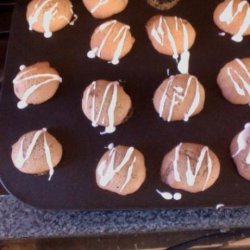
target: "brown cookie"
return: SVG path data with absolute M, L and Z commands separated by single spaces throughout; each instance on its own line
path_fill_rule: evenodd
M 163 81 L 156 91 L 153 98 L 153 102 L 155 109 L 161 118 L 166 121 L 176 121 L 181 120 L 188 121 L 190 117 L 195 115 L 201 112 L 204 106 L 205 100 L 205 90 L 196 77 L 186 74 L 179 74 L 171 77 Z
M 77 17 L 73 12 L 73 7 L 70 0 L 31 0 L 27 7 L 26 18 L 28 22 L 29 26 L 29 30 L 34 30 L 40 33 L 44 33 L 44 37 L 48 38 L 52 36 L 52 33 L 59 30 L 63 28 L 68 24 L 73 25 Z
M 130 26 L 122 23 L 115 20 L 110 21 L 106 22 L 96 28 L 91 38 L 90 46 L 92 50 L 88 52 L 87 56 L 91 59 L 97 57 L 102 59 L 108 61 L 114 65 L 119 64 L 120 59 L 127 55 L 131 50 L 135 41 L 130 31 Z
M 232 157 L 236 165 L 239 174 L 245 179 L 250 181 L 250 123 L 246 123 L 244 130 L 237 134 L 233 139 L 230 148 Z
M 140 188 L 144 181 L 146 176 L 146 170 L 144 161 L 144 157 L 138 150 L 133 147 L 128 147 L 119 145 L 119 146 L 109 150 L 104 154 L 100 160 L 96 169 L 96 177 L 97 185 L 101 188 L 109 191 L 114 192 L 120 195 L 126 195 L 131 194 L 135 192 Z
M 96 18 L 103 19 L 110 17 L 121 12 L 127 7 L 128 1 L 129 0 L 83 0 L 83 2 L 88 11 Z
M 250 35 L 250 6 L 248 1 L 244 0 L 226 0 L 222 2 L 216 7 L 216 8 L 214 12 L 214 21 L 217 26 L 222 30 L 232 35 L 232 40 L 236 42 L 240 42 L 243 40 L 243 36 Z
M 118 81 L 111 82 L 104 80 L 98 80 L 91 83 L 85 90 L 83 95 L 82 104 L 82 108 L 85 115 L 92 123 L 95 128 L 99 125 L 105 127 L 105 131 L 100 134 L 112 133 L 116 130 L 116 126 L 122 123 L 127 120 L 129 114 L 132 108 L 132 103 L 130 97 L 126 93 L 123 88 Z
M 224 97 L 230 102 L 234 104 L 242 104 L 240 105 L 250 104 L 250 58 L 239 59 L 237 58 L 225 65 L 220 71 L 217 78 L 217 82 L 221 90 Z
M 32 65 L 26 67 L 25 65 L 20 66 L 20 71 L 17 75 L 13 81 L 14 93 L 20 100 L 16 106 L 20 109 L 24 109 L 30 104 L 40 104 L 47 101 L 54 96 L 58 88 L 60 83 L 62 82 L 62 78 L 61 78 L 56 70 L 50 66 L 48 62 L 39 62 Z
M 159 10 L 168 10 L 174 7 L 180 0 L 147 0 L 148 4 L 155 8 Z
M 178 61 L 180 54 L 180 60 L 178 64 L 178 70 L 182 73 L 188 73 L 189 63 L 189 59 L 190 55 L 189 50 L 193 45 L 196 37 L 196 33 L 192 25 L 186 20 L 178 17 L 166 16 L 162 16 L 158 15 L 153 17 L 147 22 L 146 27 L 147 32 L 150 40 L 153 46 L 159 53 L 171 56 Z
M 49 181 L 54 173 L 54 169 L 59 163 L 62 157 L 62 147 L 60 143 L 52 135 L 47 132 L 47 129 L 42 129 L 37 131 L 32 131 L 23 135 L 12 147 L 12 160 L 16 168 L 20 171 L 27 174 L 41 174 L 45 173 L 49 171 Z
M 19 72 L 13 81 L 14 93 L 20 100 L 17 105 L 19 109 L 24 109 L 30 104 L 40 104 L 47 101 L 54 96 L 62 80 L 57 71 L 53 68 L 52 68 L 48 62 L 41 62 L 28 66 L 27 67 L 22 65 Z
M 175 189 L 180 189 L 188 192 L 195 193 L 199 192 L 204 191 L 213 185 L 219 176 L 220 170 L 220 164 L 218 159 L 216 155 L 206 146 L 201 145 L 197 144 L 187 143 L 181 143 L 168 153 L 166 155 L 164 158 L 161 169 L 161 177 L 163 182 L 167 184 L 171 187 Z

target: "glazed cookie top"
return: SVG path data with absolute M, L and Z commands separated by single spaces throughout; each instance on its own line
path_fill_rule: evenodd
M 54 167 L 60 162 L 62 155 L 62 146 L 52 135 L 48 133 L 46 128 L 42 129 L 37 131 L 32 131 L 22 136 L 12 147 L 12 160 L 16 168 L 22 172 L 28 174 L 42 174 L 49 171 L 49 181 L 54 173 Z
M 73 7 L 70 0 L 33 0 L 28 4 L 26 16 L 29 26 L 29 30 L 34 30 L 41 33 L 44 33 L 44 37 L 49 38 L 52 36 L 52 32 L 57 31 L 69 24 L 73 25 L 78 16 L 73 13 Z M 74 17 L 72 21 L 73 15 Z
M 237 136 L 237 151 L 233 153 L 233 155 L 231 156 L 235 157 L 241 153 L 242 151 L 246 151 L 244 152 L 247 153 L 247 154 L 245 158 L 245 164 L 246 162 L 249 166 L 250 164 L 250 123 L 247 123 L 245 126 L 244 130 L 240 132 Z
M 189 69 L 189 60 L 190 54 L 189 50 L 195 42 L 196 33 L 192 25 L 186 20 L 178 17 L 166 16 L 154 16 L 147 22 L 146 27 L 148 35 L 151 41 L 154 48 L 159 52 L 166 55 L 171 55 L 174 59 L 178 60 L 179 56 L 181 57 L 178 63 L 178 70 L 182 73 L 188 73 Z
M 203 108 L 205 100 L 205 92 L 203 87 L 195 76 L 184 74 L 180 74 L 178 75 L 172 76 L 164 81 L 155 92 L 153 100 L 154 106 L 160 117 L 164 120 L 169 122 L 179 120 L 189 121 L 190 117 L 199 113 Z
M 128 1 L 129 0 L 83 0 L 83 2 L 85 6 L 92 15 L 96 18 L 98 18 L 103 19 L 111 16 L 121 12 L 127 7 Z
M 231 146 L 231 153 L 238 170 L 239 174 L 244 178 L 248 180 L 250 180 L 250 123 L 247 123 L 245 126 L 243 131 L 236 135 L 232 141 Z
M 243 36 L 248 35 L 250 35 L 250 6 L 248 1 L 246 0 L 225 0 L 217 6 L 214 12 L 214 21 L 217 26 L 222 30 L 232 35 L 232 40 L 236 42 L 240 42 L 243 40 Z
M 187 143 L 181 143 L 167 154 L 164 159 L 162 164 L 161 173 L 162 181 L 167 184 L 176 189 L 181 189 L 193 193 L 204 191 L 213 185 L 217 179 L 219 175 L 220 169 L 220 164 L 218 159 L 216 155 L 206 146 L 201 145 L 197 144 Z
M 96 177 L 97 183 L 100 188 L 114 192 L 121 195 L 127 195 L 136 192 L 140 187 L 144 181 L 146 176 L 146 170 L 143 156 L 138 150 L 133 147 L 128 147 L 120 145 L 109 150 L 103 155 L 98 164 L 96 171 Z
M 232 61 L 226 64 L 220 71 L 218 75 L 217 80 L 218 84 L 221 89 L 223 96 L 229 101 L 234 104 L 250 104 L 250 58 L 246 58 L 242 59 L 237 58 Z
M 62 79 L 54 68 L 52 68 L 48 62 L 40 62 L 26 67 L 25 65 L 20 66 L 20 71 L 17 75 L 13 81 L 14 93 L 20 100 L 16 106 L 20 109 L 24 109 L 30 104 L 39 104 L 44 102 L 51 98 L 55 93 L 59 85 L 62 81 Z
M 114 81 L 112 82 L 104 80 L 98 80 L 91 83 L 85 90 L 83 95 L 82 104 L 82 108 L 84 113 L 89 120 L 91 120 L 93 128 L 99 125 L 105 127 L 105 131 L 100 134 L 107 134 L 115 132 L 116 126 L 124 122 L 128 117 L 130 111 L 132 107 L 132 103 L 130 97 L 126 93 L 118 81 Z
M 96 28 L 93 35 L 92 34 L 90 45 L 91 49 L 88 53 L 87 56 L 92 59 L 93 58 L 98 57 L 104 60 L 109 61 L 114 65 L 119 64 L 121 58 L 128 54 L 132 48 L 135 41 L 130 31 L 130 26 L 115 20 L 111 20 L 102 24 Z

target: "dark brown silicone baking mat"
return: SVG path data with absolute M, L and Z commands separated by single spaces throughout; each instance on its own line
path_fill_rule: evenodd
M 2 181 L 8 190 L 21 200 L 34 206 L 49 209 L 122 209 L 145 208 L 202 207 L 214 206 L 220 202 L 228 206 L 237 206 L 250 205 L 250 184 L 238 175 L 229 152 L 230 141 L 236 133 L 243 129 L 245 123 L 250 121 L 250 106 L 239 106 L 228 103 L 222 96 L 216 84 L 216 76 L 220 68 L 227 62 L 237 57 L 250 57 L 249 37 L 239 44 L 231 41 L 229 36 L 222 37 L 217 34 L 221 31 L 213 24 L 212 14 L 219 0 L 182 0 L 173 10 L 161 12 L 149 7 L 144 0 L 130 0 L 128 8 L 114 18 L 129 24 L 136 40 L 133 50 L 117 67 L 97 59 L 92 61 L 85 56 L 89 49 L 89 41 L 94 28 L 103 21 L 95 19 L 85 10 L 81 0 L 73 1 L 75 12 L 80 16 L 74 27 L 69 26 L 53 35 L 52 39 L 46 39 L 40 34 L 29 31 L 25 18 L 27 1 L 19 1 L 14 14 L 7 58 L 0 110 L 0 172 Z M 172 74 L 177 74 L 176 66 L 172 58 L 158 54 L 151 45 L 147 37 L 144 26 L 149 18 L 159 13 L 169 15 L 175 15 L 188 19 L 197 30 L 197 39 L 191 51 L 190 73 L 196 75 L 206 88 L 206 105 L 201 114 L 191 119 L 188 123 L 182 122 L 167 123 L 162 121 L 153 109 L 152 98 L 154 91 L 167 75 L 166 71 L 169 67 Z M 156 193 L 156 189 L 173 192 L 169 187 L 161 183 L 159 172 L 163 155 L 180 142 L 193 142 L 208 145 L 219 157 L 221 164 L 221 174 L 215 185 L 207 191 L 197 194 L 182 193 L 181 201 L 165 201 Z M 83 115 L 81 109 L 82 92 L 89 83 L 98 78 L 114 80 L 120 79 L 133 101 L 134 113 L 130 120 L 118 128 L 114 134 L 102 136 L 98 133 L 103 129 L 95 129 Z M 124 197 L 98 189 L 95 180 L 95 168 L 99 159 L 105 151 L 104 147 L 112 142 L 116 144 L 132 145 L 142 151 L 146 159 L 147 173 L 146 181 L 137 193 Z M 64 151 L 63 158 L 50 183 L 47 176 L 36 176 L 24 175 L 15 169 L 10 158 L 12 144 L 25 132 L 46 127 L 63 145 Z M 38 106 L 30 106 L 24 110 L 17 110 L 17 99 L 13 92 L 12 80 L 18 71 L 19 66 L 23 64 L 27 65 L 47 59 L 61 74 L 63 81 L 56 96 L 46 103 Z

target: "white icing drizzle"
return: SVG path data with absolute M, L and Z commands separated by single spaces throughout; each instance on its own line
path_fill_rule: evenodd
M 178 17 L 177 16 L 173 17 L 175 18 L 175 30 L 178 31 L 179 27 L 178 21 Z
M 114 147 L 114 143 L 111 143 L 107 146 L 103 148 L 106 148 L 110 150 L 112 150 Z
M 104 92 L 99 110 L 97 114 L 96 113 L 96 97 L 97 96 L 93 95 L 92 102 L 91 117 L 92 125 L 93 127 L 97 127 L 103 110 L 103 108 L 109 92 L 112 87 L 113 87 L 112 97 L 108 108 L 108 113 L 109 125 L 106 127 L 104 132 L 101 132 L 102 136 L 104 134 L 109 134 L 115 132 L 116 128 L 114 125 L 114 121 L 115 111 L 117 103 L 118 91 L 119 82 L 110 82 L 107 86 Z M 94 81 L 91 85 L 91 86 L 88 90 L 86 96 L 86 101 L 85 106 L 86 104 L 87 106 L 89 97 L 91 90 L 95 91 L 96 87 L 96 82 Z
M 196 179 L 202 166 L 202 164 L 206 156 L 207 162 L 207 177 L 205 182 L 203 186 L 203 190 L 205 190 L 209 179 L 211 175 L 212 169 L 212 161 L 209 152 L 209 148 L 207 147 L 203 147 L 198 158 L 198 160 L 195 166 L 194 167 L 194 173 L 192 170 L 190 158 L 187 155 L 187 161 L 186 180 L 188 185 L 190 186 L 194 186 Z M 180 182 L 180 177 L 178 169 L 178 162 L 180 155 L 180 148 L 181 148 L 183 144 L 181 143 L 175 150 L 175 159 L 173 163 L 173 168 L 175 180 L 178 182 Z
M 180 193 L 171 194 L 170 192 L 162 192 L 157 189 L 156 190 L 156 191 L 163 199 L 168 200 L 173 200 L 171 199 L 177 200 L 175 201 L 181 200 L 182 196 L 182 194 Z
M 244 129 L 238 136 L 237 141 L 238 150 L 234 153 L 232 157 L 234 158 L 239 155 L 242 151 L 247 149 L 249 147 L 248 145 L 248 140 L 250 136 L 250 123 L 246 123 L 248 124 L 245 124 Z M 245 163 L 249 165 L 250 163 L 250 148 L 249 148 L 249 152 L 245 160 Z
M 179 71 L 184 74 L 189 72 L 189 66 L 190 52 L 188 51 L 189 45 L 189 41 L 187 28 L 182 19 L 175 16 L 175 31 L 177 32 L 179 29 L 179 20 L 180 20 L 183 32 L 183 40 L 184 38 L 183 47 L 183 51 L 180 56 L 180 61 L 178 62 L 179 55 L 177 52 L 177 48 L 176 43 L 174 39 L 174 37 L 170 30 L 170 29 L 166 20 L 162 15 L 159 19 L 159 21 L 158 26 L 153 25 L 151 32 L 152 37 L 162 46 L 164 46 L 164 41 L 165 33 L 170 43 L 171 48 L 173 52 L 173 57 L 177 62 L 177 67 Z M 163 23 L 165 26 L 165 31 L 164 31 L 163 27 Z
M 34 148 L 38 139 L 43 132 L 45 132 L 42 130 L 40 130 L 35 133 L 29 146 L 26 152 L 26 154 L 24 157 L 23 146 L 23 145 L 25 138 L 22 139 L 20 143 L 20 146 L 18 151 L 16 160 L 16 164 L 19 169 L 21 169 L 26 161 L 28 160 L 31 155 Z
M 218 32 L 219 36 L 225 36 L 227 34 L 224 32 L 219 32 L 219 34 Z
M 180 150 L 183 144 L 181 142 L 175 149 L 175 158 L 173 162 L 173 165 L 174 177 L 177 182 L 180 182 L 181 181 L 180 176 L 178 170 L 178 163 L 180 155 Z
M 237 6 L 235 13 L 233 13 L 234 1 L 235 0 L 231 0 L 219 17 L 219 20 L 223 22 L 225 22 L 229 25 L 233 22 L 238 14 L 243 11 L 244 7 L 247 6 L 247 11 L 245 15 L 245 17 L 238 31 L 232 38 L 232 40 L 236 42 L 240 42 L 243 40 L 243 36 L 247 29 L 249 28 L 250 24 L 250 7 L 248 1 L 241 1 Z
M 156 190 L 157 193 L 163 197 L 161 198 L 164 198 L 166 200 L 172 200 L 173 199 L 173 195 L 169 192 L 162 192 L 158 190 Z
M 120 190 L 121 191 L 123 191 L 129 182 L 131 180 L 134 166 L 136 161 L 136 157 L 134 157 L 134 158 L 131 165 L 129 166 L 126 179 L 123 185 Z
M 43 26 L 45 33 L 44 31 L 44 36 L 45 38 L 49 38 L 52 37 L 52 33 L 50 29 L 50 24 L 53 18 L 57 13 L 58 11 L 57 12 L 58 3 L 55 3 L 49 10 L 44 13 L 43 22 Z
M 177 201 L 182 199 L 182 194 L 180 193 L 175 193 L 173 197 L 175 201 L 176 200 Z
M 192 78 L 195 79 L 195 85 L 196 83 L 195 90 L 195 96 L 191 105 L 188 111 L 184 116 L 184 121 L 186 121 L 187 122 L 192 115 L 196 110 L 199 105 L 200 99 L 200 97 L 199 84 L 195 78 Z M 190 82 L 192 79 L 189 79 Z
M 183 74 L 185 74 L 189 72 L 189 66 L 190 52 L 188 50 L 189 43 L 188 32 L 186 26 L 180 18 L 183 30 L 184 42 L 184 50 L 181 54 L 181 58 L 179 63 L 178 64 L 178 70 Z
M 246 75 L 247 76 L 247 80 L 244 79 L 240 73 L 232 68 L 231 67 L 227 68 L 227 74 L 231 81 L 236 92 L 241 96 L 246 96 L 246 92 L 249 97 L 250 95 L 250 74 L 245 64 L 239 59 L 235 59 L 235 62 L 239 65 Z M 239 82 L 237 81 L 233 75 L 233 72 L 241 82 L 243 86 L 241 87 Z
M 205 158 L 206 155 L 207 157 L 207 169 L 208 171 L 207 176 L 203 189 L 204 191 L 206 187 L 212 171 L 212 161 L 210 156 L 208 147 L 203 147 L 199 156 L 198 161 L 194 169 L 196 169 L 195 170 L 194 174 L 191 168 L 190 158 L 188 156 L 187 159 L 187 169 L 186 173 L 187 183 L 189 186 L 194 186 L 197 176 L 202 166 L 202 164 Z
M 47 141 L 46 134 L 45 132 L 48 130 L 44 129 L 43 131 L 44 131 L 43 135 L 44 139 L 44 150 L 46 158 L 47 163 L 49 168 L 49 181 L 50 181 L 54 173 L 53 163 L 52 162 L 52 158 L 49 146 Z
M 44 11 L 42 19 L 42 26 L 44 30 L 44 37 L 46 38 L 50 38 L 52 35 L 52 33 L 50 29 L 50 25 L 52 20 L 57 13 L 58 11 L 58 6 L 59 2 L 55 2 L 48 10 Z M 52 0 L 44 0 L 46 1 L 41 1 L 41 4 L 35 6 L 35 10 L 33 14 L 28 19 L 29 26 L 29 30 L 33 30 L 33 28 L 34 24 L 38 22 L 39 17 L 41 13 Z M 73 13 L 73 7 L 71 3 L 70 8 L 71 6 L 71 12 L 73 15 L 73 19 L 72 21 L 67 19 L 65 16 L 60 16 L 57 18 L 66 20 L 70 25 L 74 25 L 74 24 L 77 19 L 78 18 L 76 14 Z
M 119 173 L 123 168 L 131 160 L 133 161 L 132 162 L 128 168 L 128 171 L 127 176 L 124 183 L 119 191 L 123 191 L 131 179 L 134 166 L 134 165 L 136 161 L 136 157 L 135 155 L 132 160 L 132 157 L 134 152 L 134 148 L 133 147 L 129 147 L 120 163 L 116 166 L 115 165 L 115 160 L 117 152 L 117 148 L 114 148 L 110 151 L 107 159 L 102 161 L 99 166 L 97 170 L 97 173 L 100 178 L 99 183 L 100 185 L 104 187 L 108 185 L 113 178 L 114 178 L 115 174 Z
M 175 41 L 173 36 L 168 25 L 166 20 L 163 17 L 163 21 L 166 27 L 167 34 L 168 40 L 169 38 L 171 49 L 172 47 L 173 54 L 173 58 L 177 60 L 179 56 L 177 52 L 177 49 Z M 177 19 L 176 19 L 177 21 L 179 20 Z
M 127 34 L 127 33 L 130 28 L 129 26 L 123 26 L 120 30 L 115 38 L 114 38 L 113 42 L 117 42 L 116 41 L 121 35 L 122 33 L 122 36 L 119 42 L 118 43 L 117 47 L 114 53 L 113 58 L 111 62 L 114 66 L 115 65 L 119 64 L 119 60 L 120 56 L 121 56 L 125 41 Z
M 27 67 L 24 65 L 20 65 L 19 69 L 21 70 L 21 71 L 25 69 Z
M 217 204 L 216 206 L 216 210 L 218 210 L 224 207 L 226 205 L 222 204 Z
M 60 15 L 62 16 L 57 17 L 60 19 L 62 19 L 66 20 L 66 23 L 67 21 L 69 25 L 72 26 L 74 25 L 78 18 L 78 15 L 74 13 L 73 8 L 72 2 L 71 4 L 70 2 L 71 10 L 72 17 L 70 21 L 67 17 Z
M 92 14 L 96 12 L 99 8 L 105 5 L 110 1 L 108 0 L 99 0 L 97 3 L 90 11 Z
M 44 78 L 46 79 L 38 83 L 33 85 L 25 91 L 21 99 L 18 103 L 17 106 L 19 109 L 23 109 L 27 107 L 28 105 L 27 101 L 30 96 L 38 89 L 44 85 L 51 83 L 53 81 L 55 81 L 62 82 L 62 78 L 56 74 L 50 74 L 46 73 L 40 74 L 36 74 L 24 77 L 29 73 L 37 69 L 35 68 L 21 73 L 13 80 L 13 84 L 16 85 L 21 83 L 27 81 L 33 80 L 39 78 Z
M 175 106 L 180 103 L 185 101 L 187 95 L 190 87 L 193 82 L 195 85 L 195 95 L 190 107 L 184 116 L 184 121 L 186 121 L 187 122 L 192 115 L 196 110 L 199 105 L 200 99 L 199 83 L 198 82 L 196 78 L 192 76 L 191 75 L 188 79 L 185 91 L 181 88 L 180 87 L 174 88 L 174 90 L 170 106 L 169 113 L 167 121 L 169 122 L 173 119 L 172 118 L 174 111 Z M 167 85 L 167 86 L 161 98 L 159 111 L 160 117 L 162 117 L 167 98 L 168 98 L 167 94 L 169 89 L 173 83 L 174 78 L 171 78 Z
M 250 148 L 246 159 L 246 163 L 249 165 L 250 165 Z
M 44 144 L 44 149 L 45 155 L 49 170 L 49 181 L 50 181 L 54 173 L 54 171 L 51 154 L 49 146 L 47 141 L 46 136 L 47 129 L 45 128 L 42 129 L 38 131 L 36 131 L 28 148 L 26 152 L 25 157 L 24 155 L 23 146 L 25 138 L 24 136 L 22 140 L 21 140 L 19 149 L 18 150 L 16 161 L 16 164 L 17 168 L 21 169 L 24 165 L 25 163 L 30 157 L 33 151 L 40 136 L 43 134 Z
M 151 34 L 158 43 L 163 46 L 164 42 L 164 32 L 162 26 L 162 22 L 163 18 L 161 17 L 160 17 L 158 26 L 156 29 L 155 24 L 153 27 L 151 31 Z
M 167 95 L 168 91 L 174 80 L 174 78 L 172 75 L 170 79 L 167 83 L 167 85 L 164 92 L 163 93 L 160 103 L 159 112 L 160 117 L 163 117 L 163 114 L 166 101 L 168 96 Z
M 117 22 L 116 20 L 112 20 L 101 25 L 98 30 L 97 32 L 101 32 L 106 29 L 109 28 L 106 34 L 100 44 L 99 47 L 94 48 L 87 53 L 88 58 L 92 59 L 96 57 L 101 57 L 101 52 L 107 41 L 107 40 L 112 33 L 113 30 Z M 119 63 L 119 59 L 122 53 L 122 52 L 125 42 L 130 26 L 126 25 L 123 25 L 117 33 L 117 34 L 113 40 L 113 43 L 117 42 L 117 46 L 112 59 L 110 63 L 111 63 L 114 65 L 120 64 Z

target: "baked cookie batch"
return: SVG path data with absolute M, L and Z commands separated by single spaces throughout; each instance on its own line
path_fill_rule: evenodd
M 160 118 L 166 122 L 183 121 L 188 122 L 190 118 L 202 112 L 205 102 L 206 95 L 204 87 L 197 77 L 189 74 L 189 62 L 192 58 L 190 51 L 196 39 L 196 30 L 189 21 L 179 17 L 156 15 L 146 23 L 146 31 L 154 49 L 158 52 L 167 56 L 171 56 L 176 62 L 179 74 L 170 76 L 161 83 L 153 95 L 153 105 Z M 173 188 L 193 193 L 204 191 L 212 186 L 219 177 L 220 169 L 220 163 L 215 153 L 205 145 L 190 143 L 180 143 L 164 156 L 160 172 L 162 181 Z M 102 79 L 95 79 L 84 89 L 82 103 L 82 111 L 93 127 L 102 126 L 104 131 L 100 134 L 114 133 L 117 126 L 129 120 L 133 109 L 132 99 L 124 89 L 121 82 Z M 146 179 L 146 168 L 143 154 L 135 148 L 121 145 L 117 146 L 111 145 L 101 158 L 96 168 L 96 183 L 102 189 L 122 195 L 132 194 L 138 190 Z M 37 131 L 32 131 L 20 137 L 12 147 L 12 160 L 15 167 L 22 172 L 28 174 L 42 174 L 49 172 L 49 181 L 62 157 L 62 145 L 44 128 Z M 47 62 L 38 62 L 32 65 L 22 65 L 19 72 L 13 81 L 14 92 L 18 99 L 17 108 L 24 109 L 29 105 L 37 105 L 47 101 L 53 97 L 63 80 L 59 73 Z M 115 19 L 111 19 L 100 24 L 94 31 L 90 40 L 90 49 L 85 55 L 90 59 L 98 58 L 114 65 L 119 64 L 121 59 L 131 52 L 135 41 L 130 26 Z M 50 38 L 52 34 L 68 25 L 73 25 L 78 17 L 74 14 L 72 2 L 68 0 L 31 0 L 27 7 L 27 20 L 29 29 L 44 34 L 45 38 Z M 233 104 L 250 105 L 250 58 L 236 58 L 222 66 L 217 78 L 217 82 L 225 99 Z M 223 0 L 215 9 L 213 18 L 215 23 L 222 31 L 231 35 L 234 42 L 241 42 L 246 35 L 250 35 L 250 6 L 247 0 Z M 233 139 L 231 145 L 231 154 L 240 175 L 250 181 L 250 122 Z M 93 17 L 100 19 L 105 19 L 121 12 L 128 6 L 128 0 L 83 0 L 83 4 Z M 149 4 L 158 9 L 169 9 L 180 1 L 170 1 L 146 0 Z

